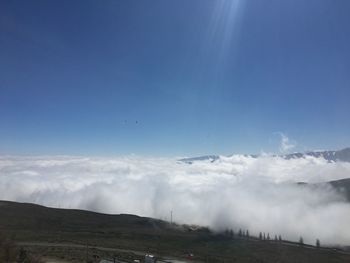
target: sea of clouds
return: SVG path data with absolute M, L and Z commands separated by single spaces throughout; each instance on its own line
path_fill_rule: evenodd
M 179 162 L 177 158 L 150 158 L 130 155 L 115 157 L 44 156 L 27 157 L 23 156 L 0 156 L 0 199 L 24 202 L 31 202 L 53 207 L 78 208 L 113 214 L 128 213 L 170 220 L 170 211 L 173 211 L 173 220 L 179 223 L 196 224 L 208 226 L 216 230 L 223 230 L 227 228 L 240 229 L 249 229 L 250 233 L 257 235 L 260 231 L 270 233 L 271 237 L 281 234 L 283 238 L 297 241 L 301 235 L 306 243 L 314 243 L 317 237 L 322 243 L 343 244 L 350 245 L 350 205 L 343 196 L 329 186 L 308 187 L 296 184 L 297 182 L 318 183 L 350 177 L 350 163 L 339 162 L 331 163 L 321 158 L 308 157 L 299 159 L 286 160 L 282 158 L 265 155 L 257 158 L 242 155 L 222 156 L 216 162 L 200 161 L 190 164 Z

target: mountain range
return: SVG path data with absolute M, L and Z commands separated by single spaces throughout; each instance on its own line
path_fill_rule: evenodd
M 331 162 L 350 162 L 350 147 L 341 150 L 337 150 L 315 151 L 311 151 L 303 153 L 298 152 L 296 153 L 287 154 L 281 155 L 273 155 L 273 157 L 280 157 L 288 160 L 291 159 L 305 158 L 308 157 L 323 158 L 328 161 Z M 182 162 L 190 164 L 197 161 L 207 161 L 214 162 L 219 159 L 220 159 L 220 155 L 204 155 L 206 156 L 193 157 L 180 159 L 179 161 Z M 261 155 L 244 155 L 254 158 L 257 158 Z

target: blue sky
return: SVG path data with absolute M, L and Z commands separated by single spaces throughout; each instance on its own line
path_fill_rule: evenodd
M 297 147 L 292 150 L 319 149 L 335 149 L 350 146 L 350 0 L 272 0 L 268 1 L 246 0 L 183 0 L 43 1 L 0 1 L 0 154 L 104 154 L 192 155 L 212 153 L 257 153 L 261 151 L 278 152 L 279 132 L 286 134 Z

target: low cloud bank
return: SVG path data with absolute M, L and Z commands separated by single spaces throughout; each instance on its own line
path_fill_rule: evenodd
M 322 243 L 343 244 L 350 245 L 350 230 L 349 225 L 350 205 L 345 198 L 329 186 L 309 187 L 296 184 L 296 182 L 316 183 L 346 178 L 350 178 L 350 163 L 330 163 L 321 158 L 308 157 L 304 159 L 294 159 L 288 160 L 278 157 L 264 156 L 257 158 L 239 155 L 223 157 L 214 162 L 204 161 L 195 162 L 191 165 L 178 161 L 174 158 L 149 158 L 134 156 L 109 158 L 60 156 L 30 157 L 4 156 L 0 158 L 0 199 L 25 202 L 31 202 L 48 206 L 85 209 L 107 213 L 128 213 L 165 219 L 169 219 L 172 209 L 175 222 L 207 225 L 219 231 L 228 228 L 239 229 L 249 229 L 250 233 L 257 235 L 260 231 L 268 233 L 272 236 L 280 234 L 286 239 L 297 240 L 302 236 L 305 242 L 314 243 L 317 237 Z

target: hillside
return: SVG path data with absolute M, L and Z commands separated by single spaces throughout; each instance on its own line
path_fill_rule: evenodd
M 169 224 L 163 221 L 154 219 L 125 214 L 117 215 L 109 215 L 83 210 L 50 208 L 34 204 L 24 203 L 19 203 L 7 201 L 0 201 L 0 209 L 1 213 L 0 222 L 0 227 L 4 229 L 22 229 L 26 230 L 34 228 L 38 230 L 43 229 L 53 231 L 87 231 L 95 229 L 108 229 L 112 230 L 130 228 L 136 231 L 163 230 L 171 228 Z
M 198 262 L 248 262 L 349 262 L 350 256 L 344 251 L 336 252 L 327 248 L 317 249 L 311 246 L 302 246 L 289 242 L 262 241 L 255 238 L 234 237 L 223 234 L 213 233 L 205 228 L 193 228 L 186 226 L 178 226 L 159 220 L 131 215 L 109 215 L 79 210 L 49 208 L 32 204 L 27 204 L 5 201 L 0 201 L 0 232 L 9 237 L 27 249 L 46 256 L 51 255 L 63 258 L 69 262 L 81 262 L 86 255 L 92 256 L 111 257 L 115 255 L 131 260 L 133 258 L 141 258 L 143 253 L 150 252 L 160 256 L 172 256 L 184 258 L 188 252 L 194 253 Z M 85 245 L 88 245 L 89 252 L 85 252 Z
M 349 202 L 350 200 L 350 178 L 345 178 L 347 179 L 337 180 L 329 182 L 335 189 L 341 193 L 346 197 Z

